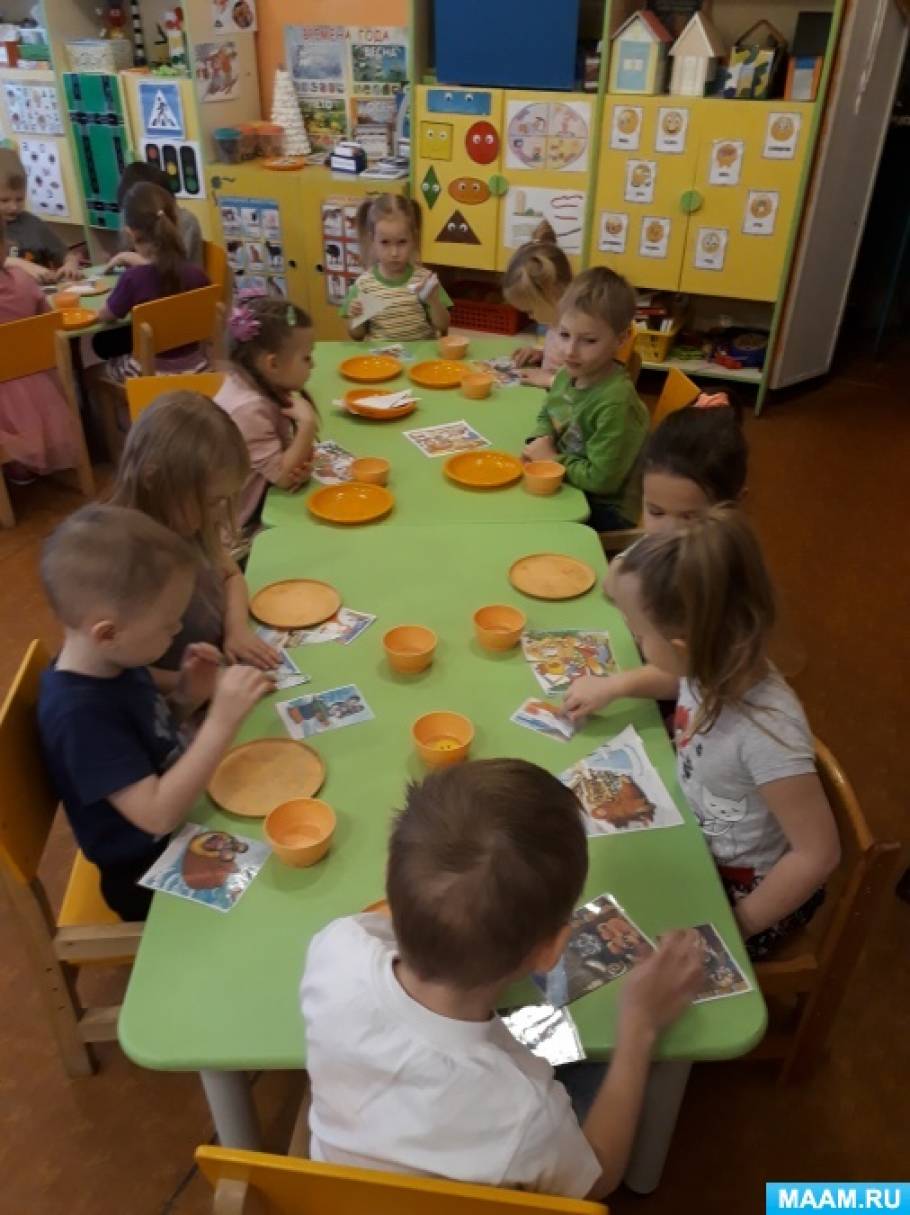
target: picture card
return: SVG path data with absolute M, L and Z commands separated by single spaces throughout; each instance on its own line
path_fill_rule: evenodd
M 313 480 L 326 485 L 332 485 L 344 483 L 350 480 L 350 468 L 355 456 L 334 441 L 318 441 L 314 446 L 314 455 L 311 476 Z
M 144 888 L 196 902 L 222 912 L 229 911 L 238 901 L 259 872 L 271 853 L 271 849 L 264 842 L 222 831 L 207 830 L 189 822 L 179 831 L 159 858 L 140 880 L 138 884 Z
M 748 193 L 743 222 L 743 233 L 753 235 L 772 235 L 774 231 L 779 204 L 780 196 L 777 191 L 750 190 Z
M 372 720 L 375 716 L 356 685 L 344 685 L 339 687 L 278 703 L 276 708 L 289 734 L 296 739 L 304 739 L 336 729 Z
M 318 644 L 331 641 L 336 641 L 346 645 L 353 641 L 375 621 L 375 615 L 342 607 L 331 617 L 321 624 L 302 631 L 304 635 L 301 644 Z
M 509 720 L 515 724 L 526 727 L 548 737 L 566 742 L 574 736 L 576 728 L 568 719 L 562 717 L 552 704 L 536 698 L 529 698 L 522 703 Z
M 752 984 L 744 974 L 714 926 L 710 924 L 696 926 L 705 967 L 705 982 L 693 1002 L 700 1003 L 746 993 L 752 990 Z
M 668 254 L 668 248 L 671 229 L 671 222 L 669 217 L 645 216 L 642 220 L 640 237 L 639 252 L 641 256 L 657 258 L 666 258 Z
M 654 198 L 654 191 L 657 172 L 657 161 L 629 159 L 626 163 L 626 176 L 624 198 L 626 202 L 647 203 L 652 203 Z
M 546 1060 L 553 1066 L 582 1061 L 587 1057 L 573 1018 L 567 1009 L 557 1009 L 548 1004 L 526 1006 L 501 1015 L 501 1020 L 512 1036 L 535 1055 Z
M 574 680 L 584 675 L 604 676 L 615 672 L 617 668 L 613 657 L 609 634 L 604 631 L 566 630 L 529 630 L 523 634 L 521 643 L 524 656 L 531 666 L 534 676 L 547 695 L 552 695 L 566 692 Z
M 689 110 L 684 107 L 660 107 L 658 111 L 658 118 L 655 145 L 655 150 L 664 153 L 683 153 L 685 149 L 689 119 Z
M 610 147 L 615 149 L 635 151 L 639 150 L 643 118 L 643 107 L 618 104 L 613 106 L 611 128 Z
M 275 646 L 279 649 L 280 659 L 279 665 L 271 673 L 274 678 L 276 690 L 286 690 L 310 682 L 310 676 L 302 672 L 292 657 L 283 648 Z
M 771 112 L 768 116 L 762 157 L 773 159 L 791 159 L 795 158 L 803 116 L 798 112 Z
M 212 18 L 212 27 L 217 33 L 230 32 L 254 32 L 257 28 L 256 0 L 211 0 Z
M 370 353 L 376 355 L 387 355 L 404 362 L 409 362 L 414 360 L 415 356 L 414 352 L 408 349 L 402 343 L 389 343 L 382 345 L 370 346 Z
M 724 228 L 699 228 L 697 234 L 694 259 L 695 267 L 699 269 L 719 271 L 723 270 L 728 239 L 728 230 Z
M 570 920 L 571 934 L 565 951 L 557 965 L 545 975 L 534 975 L 533 980 L 553 1007 L 560 1008 L 599 988 L 624 976 L 637 964 L 645 960 L 655 952 L 655 945 L 630 918 L 612 895 L 604 893 L 575 911 Z
M 511 356 L 501 355 L 485 360 L 471 360 L 472 368 L 482 373 L 490 374 L 498 387 L 506 388 L 520 386 L 522 382 L 519 370 L 515 365 Z
M 195 44 L 194 59 L 197 94 L 201 103 L 235 100 L 239 94 L 240 77 L 238 70 L 238 51 L 236 42 L 231 40 Z
M 601 212 L 600 231 L 598 245 L 600 251 L 622 254 L 626 252 L 629 221 L 628 213 Z
M 490 442 L 464 420 L 460 420 L 455 422 L 403 432 L 405 437 L 425 455 L 431 458 L 449 455 L 460 452 L 485 448 L 490 446 Z
M 630 725 L 615 737 L 562 773 L 559 779 L 575 792 L 584 810 L 586 831 L 589 836 L 616 834 L 631 831 L 683 825 L 683 818 L 646 753 L 643 742 L 634 727 Z
M 713 141 L 712 148 L 709 177 L 710 184 L 714 185 L 733 186 L 738 184 L 740 179 L 745 146 L 742 140 L 723 139 Z

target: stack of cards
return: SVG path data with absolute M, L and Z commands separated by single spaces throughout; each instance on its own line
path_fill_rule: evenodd
M 546 694 L 553 695 L 566 692 L 574 680 L 585 675 L 604 676 L 616 671 L 609 636 L 605 631 L 583 630 L 529 630 L 522 636 L 522 647 L 525 658 L 530 663 L 535 677 Z
M 372 720 L 375 716 L 356 685 L 345 685 L 318 693 L 299 697 L 276 705 L 277 710 L 291 738 L 300 740 L 335 729 Z
M 419 429 L 405 431 L 403 435 L 425 455 L 432 458 L 489 447 L 491 443 L 465 421 L 460 421 Z

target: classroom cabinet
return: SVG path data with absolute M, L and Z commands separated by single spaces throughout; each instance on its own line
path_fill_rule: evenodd
M 809 144 L 812 104 L 781 100 L 769 101 L 607 96 L 604 110 L 590 262 L 610 266 L 641 287 L 762 301 L 777 300 Z

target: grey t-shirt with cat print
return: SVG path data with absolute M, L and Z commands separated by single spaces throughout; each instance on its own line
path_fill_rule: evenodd
M 677 769 L 681 786 L 698 820 L 714 858 L 719 865 L 753 870 L 756 876 L 763 877 L 788 849 L 786 838 L 762 797 L 761 787 L 770 782 L 815 771 L 813 736 L 801 705 L 793 690 L 774 672 L 751 689 L 745 699 L 747 710 L 725 708 L 707 733 L 688 734 L 700 703 L 698 691 L 687 679 L 681 679 L 676 718 Z

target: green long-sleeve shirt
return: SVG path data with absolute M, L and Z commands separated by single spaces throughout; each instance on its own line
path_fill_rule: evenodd
M 626 519 L 637 522 L 641 511 L 641 473 L 639 456 L 648 432 L 649 416 L 624 368 L 619 366 L 604 379 L 588 388 L 576 388 L 565 368 L 558 370 L 537 421 L 536 435 L 552 437 L 559 454 L 556 459 L 565 466 L 567 481 L 591 496 L 609 503 Z

